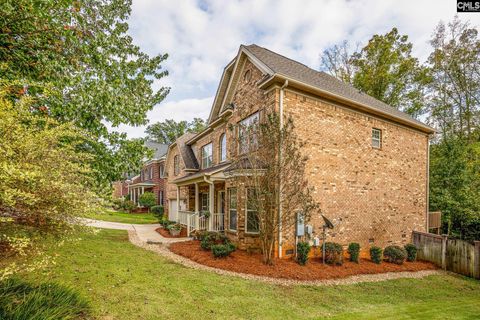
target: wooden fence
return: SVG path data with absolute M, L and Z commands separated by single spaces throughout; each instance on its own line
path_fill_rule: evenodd
M 446 270 L 475 278 L 480 279 L 480 241 L 474 241 L 474 244 L 461 240 L 448 238 L 446 235 L 438 235 L 413 231 L 413 243 L 418 249 L 418 259 L 432 262 Z

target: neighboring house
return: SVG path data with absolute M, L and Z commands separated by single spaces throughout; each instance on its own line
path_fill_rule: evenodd
M 166 155 L 169 145 L 156 143 L 151 141 L 146 141 L 145 145 L 154 151 L 154 155 L 152 159 L 145 161 L 138 175 L 128 177 L 122 181 L 113 183 L 114 191 L 117 195 L 124 196 L 129 195 L 129 199 L 139 206 L 139 197 L 146 192 L 153 192 L 156 197 L 156 203 L 159 205 L 165 205 L 165 181 L 164 172 Z
M 256 45 L 241 46 L 236 57 L 225 68 L 213 104 L 206 129 L 198 134 L 185 134 L 169 147 L 166 163 L 168 178 L 167 192 L 169 217 L 189 226 L 189 231 L 203 229 L 222 231 L 242 248 L 258 247 L 258 225 L 252 223 L 255 212 L 246 206 L 250 188 L 234 183 L 235 175 L 225 173 L 231 171 L 229 159 L 247 149 L 251 138 L 242 136 L 242 127 L 259 119 L 262 110 L 267 106 L 274 107 L 279 113 L 293 117 L 297 136 L 306 143 L 302 152 L 309 157 L 306 169 L 308 182 L 314 189 L 313 195 L 320 204 L 323 213 L 335 222 L 335 229 L 329 232 L 328 240 L 346 245 L 350 242 L 358 242 L 365 248 L 372 244 L 383 246 L 391 243 L 400 244 L 410 241 L 412 230 L 427 231 L 428 195 L 428 167 L 429 139 L 434 129 L 330 76 Z M 281 230 L 277 244 L 277 256 L 289 256 L 294 253 L 295 239 L 294 230 Z M 310 221 L 316 236 L 321 234 L 323 220 L 319 213 Z M 202 211 L 210 211 L 209 217 L 198 213 Z M 235 146 L 229 145 L 233 141 L 241 141 Z

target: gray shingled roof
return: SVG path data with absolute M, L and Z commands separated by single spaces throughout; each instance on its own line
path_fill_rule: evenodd
M 382 112 L 390 115 L 396 117 L 425 126 L 426 125 L 407 114 L 396 109 L 375 98 L 361 92 L 352 86 L 343 82 L 328 74 L 310 68 L 305 65 L 264 48 L 254 44 L 242 47 L 252 54 L 275 73 L 282 75 L 318 88 L 354 101 L 363 104 L 367 105 Z
M 159 159 L 165 155 L 167 155 L 166 154 L 168 150 L 168 146 L 167 144 L 163 144 L 152 141 L 145 141 L 145 146 L 153 150 L 154 152 L 153 160 L 154 159 Z
M 179 148 L 180 152 L 180 154 L 184 162 L 186 169 L 193 169 L 198 170 L 199 166 L 198 162 L 191 147 L 185 143 L 196 135 L 195 133 L 186 133 L 180 137 L 176 140 L 178 148 Z

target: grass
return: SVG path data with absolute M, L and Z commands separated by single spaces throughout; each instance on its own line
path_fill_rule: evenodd
M 213 274 L 183 267 L 151 252 L 136 247 L 129 243 L 126 231 L 103 230 L 96 234 L 84 235 L 82 241 L 67 244 L 60 249 L 56 265 L 42 273 L 24 275 L 32 282 L 54 281 L 77 288 L 81 294 L 91 299 L 92 311 L 95 316 L 119 319 L 262 319 L 280 318 L 287 319 L 315 319 L 322 318 L 347 319 L 476 319 L 480 313 L 480 281 L 458 276 L 432 276 L 422 279 L 401 279 L 383 282 L 340 286 L 317 287 L 305 286 L 284 287 Z
M 38 285 L 32 285 L 25 281 L 15 278 L 0 281 L 0 319 L 52 319 L 83 319 L 87 317 L 90 311 L 88 301 L 77 293 L 74 289 L 57 284 L 48 282 Z
M 117 211 L 110 209 L 104 209 L 103 211 L 91 213 L 86 216 L 88 218 L 107 221 L 124 223 L 139 224 L 149 224 L 158 223 L 158 220 L 150 213 L 132 213 Z

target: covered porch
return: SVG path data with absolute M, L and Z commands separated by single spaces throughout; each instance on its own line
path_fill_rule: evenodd
M 136 207 L 140 207 L 139 200 L 140 196 L 146 192 L 152 192 L 155 185 L 154 183 L 146 182 L 138 182 L 140 183 L 136 183 L 128 185 L 128 192 L 130 196 L 130 200 L 135 203 Z
M 185 204 L 186 210 L 180 210 L 179 206 L 176 206 L 175 220 L 186 227 L 188 236 L 194 231 L 204 231 L 223 232 L 225 224 L 225 202 L 226 196 L 225 191 L 225 176 L 221 170 L 225 167 L 222 166 L 216 170 L 211 170 L 208 172 L 200 172 L 187 177 L 182 178 L 172 181 L 176 186 L 177 190 L 176 194 L 177 198 L 177 203 L 180 203 L 180 196 L 181 192 L 187 195 Z

